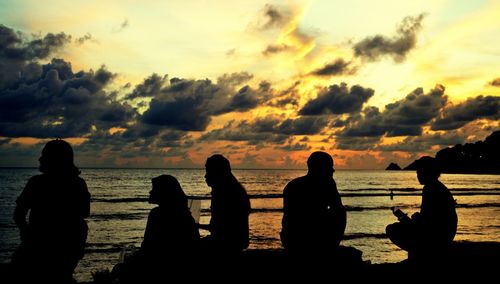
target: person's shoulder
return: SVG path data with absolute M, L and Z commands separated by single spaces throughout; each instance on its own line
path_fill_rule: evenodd
M 161 214 L 162 216 L 161 209 L 158 205 L 157 207 L 152 208 L 149 212 L 148 218 L 150 219 L 153 218 L 153 219 L 160 218 Z
M 307 183 L 307 176 L 302 176 L 294 179 L 287 183 L 284 190 L 286 192 L 294 191 L 298 190 L 303 187 L 303 185 Z
M 436 182 L 431 185 L 431 186 L 434 190 L 434 192 L 442 194 L 449 192 L 448 188 L 440 181 L 438 179 Z
M 37 174 L 39 175 L 35 175 L 29 178 L 28 183 L 28 184 L 33 183 L 35 184 L 40 183 L 47 180 L 47 175 L 43 174 Z
M 77 183 L 84 185 L 86 185 L 86 184 L 85 180 L 81 177 L 80 176 L 76 176 L 75 179 Z

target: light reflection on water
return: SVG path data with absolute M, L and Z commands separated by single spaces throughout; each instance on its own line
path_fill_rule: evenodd
M 117 262 L 120 248 L 130 245 L 140 246 L 149 210 L 154 207 L 146 202 L 151 185 L 151 178 L 163 174 L 171 174 L 177 177 L 186 193 L 193 196 L 209 196 L 210 190 L 204 182 L 204 170 L 163 169 L 82 169 L 82 176 L 86 181 L 93 198 L 91 206 L 92 215 L 88 220 L 89 226 L 88 251 L 78 267 L 75 275 L 78 280 L 89 280 L 91 271 L 110 267 Z M 346 171 L 338 170 L 334 175 L 339 191 L 345 195 L 342 200 L 345 206 L 349 209 L 346 236 L 343 245 L 353 246 L 363 251 L 363 259 L 375 263 L 400 261 L 406 258 L 406 253 L 396 248 L 384 235 L 385 226 L 396 221 L 389 208 L 393 206 L 404 207 L 406 212 L 411 213 L 419 210 L 421 186 L 417 183 L 415 172 L 359 171 Z M 484 175 L 444 175 L 439 179 L 453 191 L 458 204 L 459 225 L 456 240 L 487 241 L 500 241 L 500 202 L 498 196 L 500 192 L 500 176 Z M 30 176 L 37 174 L 36 169 L 0 169 L 0 246 L 0 262 L 7 262 L 13 250 L 19 243 L 18 232 L 12 221 L 12 215 L 15 200 Z M 282 215 L 281 211 L 282 199 L 278 198 L 260 198 L 251 200 L 255 212 L 250 215 L 251 244 L 250 248 L 280 248 L 279 234 Z M 281 194 L 284 186 L 292 179 L 305 174 L 304 170 L 234 170 L 234 174 L 246 188 L 250 195 L 263 197 Z M 209 200 L 202 200 L 202 210 L 201 223 L 208 223 L 210 216 L 206 210 L 210 205 Z M 497 195 L 459 195 L 459 193 L 476 193 L 483 192 Z M 396 193 L 392 201 L 388 195 L 391 189 Z M 369 196 L 369 194 L 382 194 L 385 196 Z M 207 235 L 207 231 L 200 231 L 202 235 Z M 401 196 L 397 194 L 413 194 L 408 196 Z

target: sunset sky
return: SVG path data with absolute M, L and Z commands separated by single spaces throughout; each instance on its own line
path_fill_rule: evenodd
M 0 0 L 0 166 L 37 166 L 37 160 L 45 141 L 59 137 L 74 144 L 77 165 L 81 167 L 203 167 L 206 158 L 215 153 L 225 154 L 236 168 L 304 168 L 306 159 L 311 152 L 321 150 L 333 154 L 337 169 L 383 169 L 392 161 L 404 166 L 423 155 L 434 155 L 436 151 L 448 146 L 481 140 L 500 127 L 500 1 L 427 0 L 417 1 L 386 0 L 260 1 L 225 0 L 215 1 L 168 0 L 64 1 Z

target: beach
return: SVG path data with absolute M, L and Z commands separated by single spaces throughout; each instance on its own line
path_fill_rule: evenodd
M 209 206 L 209 189 L 204 180 L 204 169 L 82 169 L 82 176 L 86 181 L 92 195 L 91 216 L 87 219 L 89 226 L 89 233 L 86 252 L 75 272 L 75 277 L 79 282 L 92 281 L 92 272 L 100 270 L 111 269 L 118 261 L 120 252 L 123 248 L 131 246 L 140 246 L 148 213 L 153 206 L 147 203 L 147 196 L 151 186 L 151 178 L 163 174 L 171 174 L 177 177 L 186 193 L 193 198 L 202 199 L 201 223 L 207 223 L 210 217 Z M 362 260 L 376 267 L 386 264 L 398 263 L 406 259 L 406 252 L 399 249 L 388 240 L 384 232 L 385 226 L 396 221 L 390 210 L 394 205 L 410 213 L 418 211 L 420 202 L 421 185 L 417 183 L 415 172 L 359 171 L 346 171 L 338 170 L 334 175 L 342 200 L 348 211 L 346 233 L 342 246 L 352 247 L 362 252 Z M 459 218 L 458 230 L 455 240 L 491 244 L 500 243 L 500 203 L 498 199 L 500 192 L 500 183 L 499 176 L 489 175 L 460 175 L 444 174 L 440 179 L 451 191 L 458 204 L 457 211 Z M 281 228 L 282 209 L 282 191 L 287 182 L 294 178 L 305 174 L 305 170 L 234 170 L 234 174 L 246 188 L 251 197 L 252 211 L 250 218 L 250 244 L 249 251 L 264 255 L 268 252 L 275 252 L 280 250 L 279 232 Z M 19 243 L 18 231 L 12 220 L 12 214 L 16 199 L 29 177 L 38 173 L 36 169 L 0 169 L 2 211 L 0 215 L 0 223 L 1 237 L 0 260 L 3 264 L 8 262 L 12 253 Z M 208 260 L 202 259 L 198 264 L 203 265 Z M 392 190 L 393 198 L 389 198 Z

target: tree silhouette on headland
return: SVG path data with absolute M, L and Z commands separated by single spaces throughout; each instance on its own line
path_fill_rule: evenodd
M 439 164 L 443 173 L 460 173 L 483 174 L 500 174 L 500 131 L 495 131 L 483 141 L 478 141 L 474 143 L 458 144 L 453 147 L 448 147 L 437 152 L 435 157 Z M 404 170 L 416 170 L 419 162 L 423 157 L 422 157 L 404 168 Z

